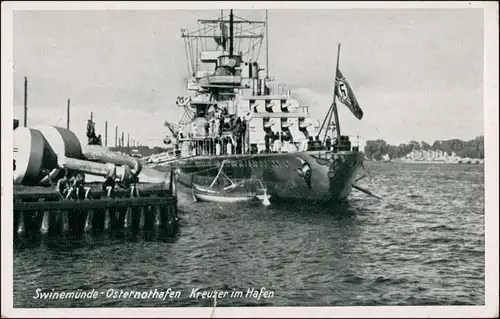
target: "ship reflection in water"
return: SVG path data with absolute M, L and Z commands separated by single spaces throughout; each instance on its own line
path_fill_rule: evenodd
M 194 202 L 189 192 L 179 192 L 180 235 L 170 242 L 133 242 L 86 238 L 82 240 L 48 245 L 41 241 L 28 248 L 16 248 L 14 255 L 14 307 L 146 307 L 213 306 L 213 300 L 188 298 L 192 289 L 234 291 L 245 291 L 244 297 L 218 299 L 216 307 L 235 306 L 315 306 L 380 305 L 484 305 L 484 171 L 482 165 L 389 164 L 368 162 L 367 167 L 373 174 L 373 183 L 385 200 L 381 201 L 354 192 L 346 205 L 307 205 L 297 201 L 264 207 L 260 205 Z M 97 290 L 118 289 L 146 291 L 152 289 L 182 291 L 179 299 L 124 299 L 102 298 L 79 300 L 33 300 L 37 288 L 61 290 Z M 264 288 L 275 293 L 272 298 L 245 298 L 247 289 Z

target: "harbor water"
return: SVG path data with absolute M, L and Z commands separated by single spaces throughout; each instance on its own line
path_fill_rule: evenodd
M 309 205 L 305 203 L 286 203 L 266 207 L 248 204 L 236 205 L 194 202 L 190 193 L 179 190 L 180 233 L 173 239 L 149 241 L 112 240 L 106 237 L 50 241 L 44 237 L 32 242 L 15 242 L 13 262 L 14 307 L 29 308 L 58 307 L 144 307 L 213 306 L 213 299 L 193 296 L 192 291 L 228 291 L 228 295 L 217 300 L 217 306 L 324 306 L 383 305 L 483 305 L 485 300 L 484 245 L 484 165 L 376 163 L 369 162 L 365 164 L 373 177 L 373 184 L 366 179 L 361 184 L 383 197 L 382 202 L 353 190 L 348 203 L 340 205 Z M 96 298 L 41 298 L 40 292 L 97 292 Z M 159 298 L 149 291 L 169 291 L 181 292 L 173 298 Z M 147 298 L 125 297 L 120 291 L 148 292 Z M 248 294 L 248 290 L 260 291 L 263 287 L 268 294 Z M 242 296 L 230 297 L 236 291 L 244 292 Z

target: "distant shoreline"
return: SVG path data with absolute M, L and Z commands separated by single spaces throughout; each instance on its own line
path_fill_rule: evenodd
M 484 161 L 482 162 L 456 162 L 436 161 L 421 161 L 403 160 L 397 159 L 388 161 L 386 160 L 367 160 L 365 159 L 366 162 L 380 163 L 384 163 L 405 164 L 446 164 L 467 165 L 484 165 Z
M 434 163 L 434 160 L 452 162 L 450 163 L 467 162 L 475 162 L 484 160 L 484 136 L 481 135 L 472 140 L 467 141 L 463 141 L 459 139 L 440 140 L 436 140 L 432 145 L 424 141 L 420 142 L 416 141 L 411 141 L 406 144 L 401 144 L 398 146 L 388 144 L 382 139 L 366 141 L 364 151 L 366 158 L 377 160 L 404 160 L 411 161 L 420 160 Z

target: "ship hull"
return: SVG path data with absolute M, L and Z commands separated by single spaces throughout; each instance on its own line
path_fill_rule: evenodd
M 307 200 L 318 201 L 341 201 L 347 199 L 363 162 L 364 153 L 356 151 L 343 151 L 334 153 L 330 151 L 309 151 L 289 153 L 218 156 L 200 156 L 184 159 L 180 159 L 173 164 L 178 168 L 178 176 L 179 182 L 189 187 L 192 186 L 194 174 L 197 183 L 209 184 L 217 175 L 220 165 L 224 162 L 224 173 L 233 179 L 245 179 L 253 177 L 260 179 L 270 195 L 275 199 Z M 170 169 L 167 164 L 163 169 Z

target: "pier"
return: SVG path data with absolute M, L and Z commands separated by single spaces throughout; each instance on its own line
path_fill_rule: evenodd
M 157 234 L 168 237 L 176 235 L 179 225 L 178 220 L 177 199 L 173 182 L 173 173 L 169 184 L 159 183 L 149 183 L 139 184 L 126 190 L 106 191 L 102 190 L 101 184 L 91 184 L 75 199 L 61 199 L 58 193 L 53 189 L 44 187 L 28 187 L 14 184 L 14 216 L 13 221 L 14 237 L 34 238 L 42 234 L 53 237 L 69 234 L 73 238 L 81 238 L 86 232 L 94 236 L 107 233 L 114 237 L 127 235 L 133 237 L 144 236 L 145 239 L 150 239 Z

